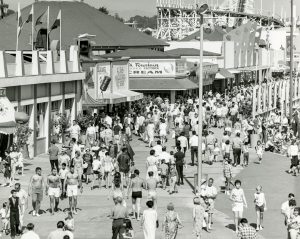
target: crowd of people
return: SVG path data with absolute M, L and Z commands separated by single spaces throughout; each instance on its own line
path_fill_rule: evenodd
M 300 134 L 300 125 L 297 111 L 293 114 L 294 120 L 289 124 L 285 116 L 276 111 L 266 117 L 258 116 L 251 118 L 252 103 L 251 87 L 236 88 L 224 95 L 208 92 L 204 95 L 203 104 L 199 106 L 199 98 L 190 96 L 180 97 L 173 105 L 167 99 L 147 97 L 135 103 L 128 109 L 111 115 L 103 113 L 99 115 L 95 114 L 84 133 L 77 121 L 73 121 L 68 130 L 69 135 L 60 149 L 54 139 L 48 149 L 51 171 L 47 178 L 43 176 L 42 167 L 36 167 L 35 172 L 30 179 L 28 192 L 21 188 L 21 183 L 15 183 L 14 177 L 16 173 L 23 174 L 24 167 L 22 154 L 14 146 L 5 152 L 5 158 L 1 161 L 4 172 L 4 186 L 14 187 L 8 200 L 3 205 L 1 212 L 4 233 L 10 233 L 12 239 L 21 234 L 24 227 L 24 217 L 29 196 L 32 201 L 32 216 L 39 217 L 41 211 L 40 207 L 44 194 L 50 198 L 50 213 L 53 215 L 59 211 L 59 201 L 68 198 L 69 206 L 67 218 L 57 223 L 57 230 L 49 234 L 48 239 L 61 238 L 65 239 L 74 237 L 74 216 L 78 213 L 77 200 L 78 194 L 83 192 L 83 187 L 93 190 L 106 189 L 107 198 L 112 200 L 115 205 L 111 211 L 112 227 L 112 238 L 134 238 L 134 230 L 131 220 L 141 221 L 145 239 L 155 239 L 155 230 L 161 226 L 166 239 L 175 239 L 179 228 L 185 225 L 181 221 L 173 203 L 168 204 L 167 211 L 161 224 L 158 219 L 158 187 L 172 195 L 178 193 L 184 182 L 184 171 L 189 165 L 192 167 L 198 164 L 199 154 L 203 162 L 211 165 L 218 161 L 222 163 L 226 194 L 232 202 L 232 209 L 237 237 L 243 239 L 257 238 L 257 231 L 263 230 L 263 215 L 268 206 L 261 185 L 257 186 L 253 199 L 257 217 L 256 228 L 249 226 L 247 218 L 243 218 L 243 210 L 248 205 L 240 180 L 233 181 L 233 167 L 247 167 L 249 163 L 249 148 L 254 147 L 258 164 L 262 163 L 264 151 L 285 152 L 291 159 L 291 166 L 288 172 L 298 176 L 299 170 L 299 151 L 296 139 Z M 204 227 L 208 233 L 212 230 L 215 201 L 219 190 L 214 184 L 214 178 L 209 178 L 195 190 L 193 217 L 194 232 L 197 238 L 201 238 Z M 300 227 L 299 212 L 291 198 L 283 211 L 290 238 L 295 239 Z M 131 145 L 133 137 L 138 138 L 149 150 L 149 156 L 145 159 L 146 171 L 144 176 L 140 176 L 140 171 L 136 166 L 136 159 L 134 149 Z M 202 107 L 203 140 L 201 152 L 198 152 L 199 108 Z M 34 232 L 34 225 L 30 222 L 21 238 L 39 238 Z M 146 210 L 141 211 L 144 190 L 147 197 Z M 223 128 L 223 137 L 215 137 L 215 131 Z M 128 200 L 131 196 L 131 213 L 128 212 Z M 190 152 L 190 163 L 185 159 Z

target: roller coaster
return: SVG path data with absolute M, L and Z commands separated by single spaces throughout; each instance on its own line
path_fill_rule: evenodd
M 204 21 L 205 27 L 212 28 L 217 25 L 225 29 L 228 27 L 235 28 L 249 21 L 257 22 L 260 27 L 278 28 L 286 27 L 281 15 L 280 17 L 273 12 L 263 12 L 262 9 L 255 11 L 254 6 L 254 0 L 226 0 L 221 4 L 219 5 L 217 0 L 217 4 L 210 5 L 208 1 L 209 8 L 204 17 Z M 194 0 L 194 2 L 188 4 L 184 3 L 185 0 L 157 0 L 157 31 L 156 38 L 167 40 L 179 40 L 199 30 L 200 19 L 200 15 L 197 10 L 200 5 L 204 3 L 198 0 Z

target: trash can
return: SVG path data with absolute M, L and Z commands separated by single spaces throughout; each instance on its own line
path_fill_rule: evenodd
M 251 147 L 254 148 L 257 144 L 258 139 L 259 141 L 259 135 L 257 134 L 252 134 L 250 135 Z

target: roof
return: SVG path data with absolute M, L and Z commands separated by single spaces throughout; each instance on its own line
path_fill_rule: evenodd
M 215 78 L 218 79 L 233 78 L 234 78 L 234 75 L 227 70 L 228 69 L 220 68 L 217 73 Z
M 178 49 L 173 49 L 165 52 L 167 53 L 167 54 L 180 56 L 199 56 L 200 54 L 200 50 L 193 48 L 176 48 Z M 203 51 L 203 56 L 221 56 L 221 54 L 205 51 Z
M 167 53 L 165 52 L 147 49 L 143 48 L 135 49 L 130 48 L 132 49 L 128 49 L 120 51 L 107 54 L 103 55 L 100 56 L 103 58 L 114 58 L 129 57 L 132 59 L 161 59 L 172 58 L 172 59 L 176 58 L 180 58 L 179 56 L 175 56 Z
M 132 90 L 141 90 L 139 91 L 146 90 L 182 90 L 195 89 L 199 87 L 193 82 L 187 78 L 180 78 L 182 79 L 176 78 L 150 78 L 152 79 L 146 78 L 131 78 L 129 81 L 129 88 Z
M 116 47 L 120 48 L 137 47 L 147 47 L 151 48 L 167 46 L 168 44 L 122 23 L 114 18 L 99 11 L 95 8 L 85 3 L 76 1 L 40 1 L 34 3 L 34 22 L 47 8 L 49 5 L 50 17 L 50 27 L 54 22 L 61 8 L 62 26 L 62 49 L 68 49 L 69 45 L 76 43 L 75 39 L 81 34 L 86 33 L 96 35 L 92 40 L 96 44 L 92 47 Z M 16 12 L 0 21 L 0 30 L 1 34 L 0 43 L 0 50 L 12 50 L 16 49 L 17 14 Z M 19 49 L 26 50 L 30 50 L 31 48 L 30 42 L 31 30 L 31 24 L 29 23 L 24 25 L 19 38 Z M 23 22 L 26 21 L 32 6 L 29 5 L 22 9 L 21 12 Z M 55 28 L 49 36 L 50 40 L 59 39 L 59 28 Z M 43 26 L 39 25 L 35 27 L 37 31 Z M 35 32 L 36 37 L 37 32 Z
M 203 34 L 203 39 L 207 41 L 223 41 L 223 36 L 228 33 L 228 31 L 232 30 L 232 28 L 230 28 L 226 29 L 226 30 L 219 26 L 215 26 L 213 31 L 211 32 L 204 29 Z M 196 31 L 196 32 L 180 40 L 181 41 L 186 41 L 199 40 L 200 32 L 201 31 Z

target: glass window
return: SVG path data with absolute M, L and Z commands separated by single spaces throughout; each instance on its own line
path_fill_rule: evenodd
M 54 101 L 52 102 L 51 103 L 51 111 L 54 112 L 58 112 L 59 110 L 59 101 Z
M 46 133 L 45 130 L 45 117 L 46 107 L 46 103 L 38 103 L 37 106 L 37 118 L 36 123 L 37 137 L 44 137 Z

